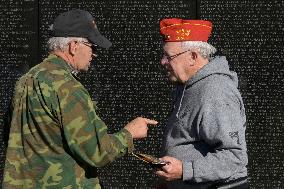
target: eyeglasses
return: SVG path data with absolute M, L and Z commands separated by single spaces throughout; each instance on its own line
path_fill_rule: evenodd
M 185 51 L 184 51 L 180 53 L 170 56 L 169 56 L 165 54 L 164 55 L 164 56 L 167 60 L 169 62 L 173 60 L 175 58 L 189 51 L 190 51 L 192 50 L 187 50 Z
M 96 46 L 91 43 L 83 41 L 80 42 L 80 43 L 89 47 L 92 49 L 92 57 L 94 58 L 98 56 L 99 55 L 95 54 L 96 50 Z

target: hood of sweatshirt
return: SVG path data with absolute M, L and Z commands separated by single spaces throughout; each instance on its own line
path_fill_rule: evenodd
M 238 78 L 236 73 L 234 72 L 229 70 L 229 66 L 225 56 L 216 56 L 207 64 L 202 68 L 191 78 L 186 82 L 186 88 L 187 88 L 191 86 L 197 82 L 211 75 L 216 74 L 224 75 L 231 79 L 233 83 L 237 86 L 238 86 Z

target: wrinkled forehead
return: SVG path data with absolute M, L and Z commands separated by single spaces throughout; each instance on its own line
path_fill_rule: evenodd
M 178 51 L 182 48 L 181 43 L 182 42 L 164 42 L 162 46 L 163 51 L 168 52 L 175 51 L 173 52 Z

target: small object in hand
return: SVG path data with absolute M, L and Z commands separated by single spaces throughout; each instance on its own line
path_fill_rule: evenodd
M 138 154 L 132 153 L 132 155 L 133 155 L 139 159 L 145 162 L 150 164 L 151 167 L 156 168 L 160 168 L 166 165 L 168 163 L 164 161 L 163 161 L 158 158 L 147 154 L 137 153 Z

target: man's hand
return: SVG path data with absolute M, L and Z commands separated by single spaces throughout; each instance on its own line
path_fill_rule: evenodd
M 168 163 L 155 173 L 160 177 L 168 181 L 177 180 L 177 179 L 181 179 L 183 174 L 183 165 L 182 161 L 179 160 L 175 158 L 167 156 L 163 156 L 165 157 L 159 158 L 162 160 Z
M 147 126 L 148 124 L 155 125 L 158 123 L 157 121 L 148 119 L 146 118 L 138 117 L 136 118 L 127 124 L 124 128 L 128 130 L 131 134 L 133 138 L 143 138 L 147 136 L 148 126 Z

